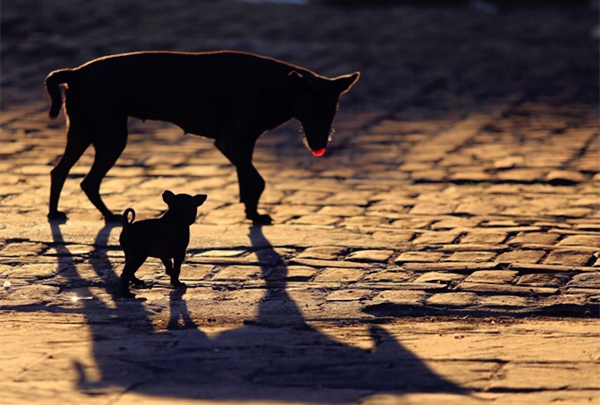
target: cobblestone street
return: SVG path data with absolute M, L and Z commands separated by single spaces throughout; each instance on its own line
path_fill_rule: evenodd
M 413 5 L 337 6 L 316 2 L 304 6 L 242 1 L 103 2 L 22 0 L 2 3 L 2 74 L 0 172 L 0 399 L 3 404 L 269 403 L 364 404 L 587 404 L 600 402 L 600 198 L 597 11 L 585 3 L 572 6 L 503 6 L 489 11 L 465 5 L 417 7 Z M 101 185 L 104 201 L 117 212 L 133 206 L 139 219 L 157 217 L 166 207 L 161 198 L 162 191 L 209 195 L 194 226 L 181 276 L 188 288 L 173 289 L 159 259 L 149 259 L 137 274 L 152 288 L 136 290 L 137 300 L 121 299 L 119 279 L 125 260 L 118 241 L 121 227 L 104 221 L 79 187 L 95 156 L 91 147 L 72 170 L 62 192 L 60 207 L 70 216 L 66 223 L 47 221 L 50 171 L 64 151 L 67 130 L 63 111 L 57 121 L 49 120 L 44 78 L 51 70 L 76 66 L 102 55 L 146 49 L 198 51 L 234 49 L 275 57 L 330 76 L 361 70 L 361 79 L 340 103 L 333 140 L 324 157 L 315 159 L 304 146 L 295 121 L 262 136 L 253 160 L 268 184 L 259 208 L 273 216 L 273 226 L 251 227 L 239 202 L 236 170 L 209 140 L 187 134 L 171 124 L 130 120 L 129 146 Z

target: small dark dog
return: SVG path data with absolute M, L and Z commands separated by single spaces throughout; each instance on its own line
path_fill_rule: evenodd
M 197 208 L 205 202 L 208 196 L 201 194 L 193 196 L 185 194 L 175 194 L 168 190 L 162 195 L 164 201 L 169 206 L 169 210 L 160 218 L 145 220 L 134 223 L 135 211 L 130 207 L 123 213 L 123 228 L 120 238 L 120 244 L 125 254 L 125 266 L 121 278 L 123 297 L 132 298 L 136 297 L 129 289 L 130 282 L 138 286 L 144 286 L 143 282 L 135 277 L 135 273 L 148 257 L 160 258 L 164 265 L 174 287 L 186 286 L 179 279 L 181 267 L 184 260 L 190 236 L 189 228 L 195 221 L 197 213 Z M 130 222 L 128 219 L 130 212 L 132 217 Z
M 45 83 L 52 102 L 49 114 L 53 119 L 58 116 L 63 102 L 59 85 L 65 85 L 66 110 L 69 120 L 66 149 L 60 161 L 51 172 L 51 185 L 48 219 L 66 219 L 66 213 L 58 211 L 59 197 L 69 171 L 89 146 L 94 145 L 96 159 L 80 187 L 108 222 L 120 219 L 104 205 L 99 192 L 101 183 L 107 172 L 111 169 L 126 146 L 128 134 L 127 117 L 172 122 L 186 132 L 213 139 L 217 148 L 227 157 L 237 170 L 241 202 L 245 204 L 246 217 L 256 224 L 270 224 L 270 215 L 260 215 L 257 210 L 260 197 L 265 187 L 265 182 L 252 163 L 254 146 L 260 135 L 294 118 L 300 121 L 306 137 L 305 142 L 315 156 L 322 156 L 325 152 L 340 97 L 352 87 L 359 77 L 359 72 L 330 79 L 303 68 L 266 57 L 240 52 L 223 51 L 206 53 L 142 52 L 110 56 L 94 60 L 74 69 L 60 69 L 49 74 Z

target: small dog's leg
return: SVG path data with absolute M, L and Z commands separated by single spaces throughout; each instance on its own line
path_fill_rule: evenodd
M 71 123 L 68 131 L 66 148 L 64 153 L 57 165 L 51 170 L 51 184 L 48 219 L 66 220 L 66 213 L 58 211 L 58 203 L 63 186 L 70 170 L 89 146 L 91 142 L 82 129 Z
M 135 272 L 139 269 L 146 259 L 146 257 L 138 256 L 126 255 L 126 263 L 121 276 L 121 282 L 122 294 L 124 298 L 135 298 L 135 294 L 131 293 L 129 289 L 129 285 L 134 279 L 140 281 L 134 276 Z
M 185 250 L 183 253 L 178 255 L 174 257 L 174 266 L 172 270 L 171 277 L 171 284 L 175 287 L 184 287 L 187 285 L 179 280 L 179 277 L 181 269 L 181 266 L 185 258 Z
M 115 164 L 125 147 L 127 140 L 127 136 L 126 119 L 124 128 L 116 128 L 111 125 L 108 129 L 113 131 L 112 136 L 108 136 L 99 140 L 98 138 L 106 134 L 97 135 L 93 142 L 96 152 L 93 164 L 90 171 L 82 182 L 81 187 L 95 207 L 102 213 L 106 222 L 121 222 L 123 217 L 119 214 L 113 214 L 106 206 L 100 196 L 100 186 L 103 179 L 107 173 Z

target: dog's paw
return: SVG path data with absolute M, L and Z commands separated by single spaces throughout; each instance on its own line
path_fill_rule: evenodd
M 136 296 L 132 292 L 128 291 L 123 291 L 122 296 L 123 298 L 128 299 L 134 299 Z
M 66 221 L 67 220 L 67 216 L 65 212 L 58 211 L 48 212 L 47 218 L 50 220 L 62 221 Z
M 135 278 L 132 281 L 131 279 L 131 284 L 136 288 L 144 289 L 142 288 L 148 288 L 148 285 L 142 280 Z
M 266 214 L 262 214 L 256 216 L 252 218 L 253 225 L 257 226 L 258 225 L 272 225 L 273 221 L 270 215 Z
M 172 281 L 171 284 L 176 288 L 184 288 L 188 285 L 178 280 L 176 281 Z

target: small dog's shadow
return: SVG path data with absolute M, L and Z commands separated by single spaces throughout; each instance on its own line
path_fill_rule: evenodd
M 111 308 L 100 300 L 83 301 L 82 310 L 91 333 L 93 356 L 101 378 L 90 380 L 82 364 L 74 361 L 74 366 L 79 375 L 78 389 L 95 396 L 115 387 L 151 396 L 229 400 L 295 401 L 321 403 L 337 403 L 357 401 L 366 396 L 384 393 L 401 394 L 423 392 L 466 394 L 465 390 L 435 374 L 417 357 L 405 348 L 383 327 L 373 325 L 367 330 L 373 343 L 373 349 L 362 349 L 334 340 L 306 322 L 300 309 L 287 293 L 287 266 L 264 235 L 261 227 L 250 227 L 250 241 L 261 263 L 261 267 L 266 284 L 265 295 L 258 303 L 257 315 L 243 326 L 208 336 L 199 328 L 188 310 L 184 288 L 172 289 L 169 299 L 170 316 L 166 331 L 157 331 L 151 321 L 151 313 L 140 300 L 118 300 L 118 280 L 104 248 L 113 226 L 107 225 L 98 233 L 94 245 L 94 270 L 107 280 L 107 289 L 115 300 L 115 308 Z M 58 225 L 52 227 L 55 243 L 61 247 L 60 266 L 71 260 Z M 70 276 L 75 283 L 79 277 L 75 269 Z

